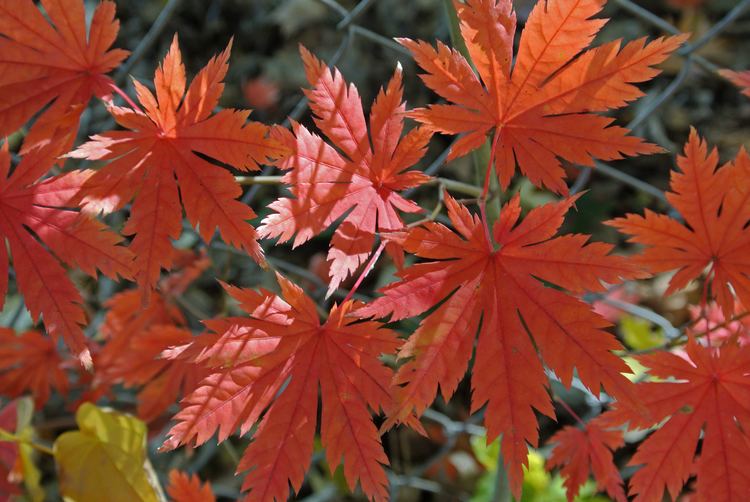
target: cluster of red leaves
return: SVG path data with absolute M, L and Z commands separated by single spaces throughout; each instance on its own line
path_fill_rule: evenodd
M 676 270 L 669 291 L 681 289 L 706 271 L 704 301 L 716 299 L 726 320 L 750 300 L 750 263 L 742 253 L 750 242 L 750 160 L 744 151 L 724 167 L 693 130 L 667 196 L 683 221 L 649 211 L 609 222 L 646 249 L 632 259 L 611 255 L 612 245 L 589 242 L 588 235 L 556 235 L 578 196 L 531 209 L 524 217 L 518 195 L 506 203 L 493 226 L 445 193 L 444 200 L 452 228 L 429 220 L 408 228 L 400 214 L 423 211 L 399 192 L 428 183 L 429 177 L 411 168 L 421 161 L 433 133 L 459 135 L 450 158 L 468 154 L 492 137 L 492 160 L 502 188 L 507 188 L 517 169 L 536 185 L 566 195 L 562 161 L 580 164 L 660 151 L 599 113 L 622 107 L 642 95 L 636 84 L 650 80 L 685 36 L 590 45 L 606 21 L 597 17 L 605 0 L 540 0 L 529 16 L 513 58 L 516 18 L 510 0 L 470 0 L 455 4 L 468 57 L 444 45 L 401 39 L 423 71 L 423 82 L 448 102 L 406 111 L 400 67 L 374 101 L 367 120 L 357 89 L 302 47 L 302 58 L 311 88 L 306 91 L 314 122 L 329 142 L 298 122 L 291 131 L 248 121 L 249 111 L 216 111 L 228 66 L 229 48 L 210 61 L 188 85 L 176 36 L 154 77 L 155 94 L 136 81 L 137 106 L 106 76 L 127 54 L 111 47 L 118 31 L 113 2 L 102 2 L 95 11 L 87 34 L 82 0 L 42 0 L 46 18 L 31 0 L 0 0 L 0 135 L 9 134 L 36 116 L 15 169 L 6 144 L 0 155 L 0 299 L 7 294 L 10 258 L 17 285 L 35 321 L 41 319 L 52 338 L 0 329 L 0 393 L 12 397 L 30 391 L 41 407 L 53 389 L 65 394 L 69 383 L 55 343 L 59 336 L 85 366 L 96 368 L 87 397 L 93 401 L 118 384 L 138 388 L 138 414 L 147 421 L 161 416 L 182 394 L 186 396 L 163 448 L 202 444 L 217 433 L 221 442 L 238 428 L 243 435 L 255 430 L 240 463 L 247 500 L 283 500 L 302 486 L 318 428 L 329 467 L 341 464 L 348 484 L 376 500 L 387 499 L 387 458 L 371 413 L 387 414 L 381 432 L 401 422 L 421 431 L 419 418 L 439 392 L 449 400 L 472 360 L 472 413 L 484 407 L 488 441 L 502 435 L 502 451 L 514 495 L 519 498 L 529 445 L 538 446 L 537 412 L 555 418 L 545 366 L 569 387 L 575 375 L 596 396 L 604 389 L 617 401 L 600 419 L 558 432 L 549 465 L 561 468 L 571 500 L 592 471 L 599 487 L 620 502 L 627 497 L 612 452 L 624 444 L 619 427 L 646 428 L 665 423 L 638 447 L 630 464 L 642 465 L 629 482 L 630 494 L 643 501 L 678 496 L 689 476 L 696 474 L 698 497 L 734 501 L 750 491 L 750 478 L 735 466 L 747 464 L 750 351 L 731 336 L 721 343 L 700 345 L 693 332 L 684 355 L 662 351 L 639 358 L 657 380 L 631 384 L 609 323 L 580 299 L 581 293 L 602 291 L 610 284 Z M 341 219 L 330 243 L 330 292 L 386 248 L 399 267 L 399 279 L 368 305 L 346 299 L 320 318 L 314 302 L 297 286 L 278 275 L 281 295 L 223 285 L 247 316 L 204 320 L 210 332 L 194 336 L 176 302 L 188 286 L 209 264 L 206 257 L 176 251 L 172 243 L 182 232 L 182 212 L 207 244 L 217 231 L 225 242 L 264 264 L 258 237 L 276 237 L 299 246 Z M 104 341 L 91 355 L 82 298 L 61 263 L 88 273 L 135 280 L 140 288 L 112 296 L 101 331 Z M 256 214 L 238 199 L 243 191 L 225 165 L 244 172 L 275 162 L 293 196 L 276 200 L 257 231 L 249 222 Z M 99 134 L 70 152 L 81 112 L 93 96 L 101 97 L 121 129 Z M 195 478 L 173 471 L 168 491 L 173 500 L 214 500 L 210 489 Z M 405 342 L 373 317 L 399 320 L 428 313 Z M 62 157 L 104 162 L 101 169 L 48 175 Z M 127 243 L 94 217 L 127 208 Z M 115 106 L 110 97 L 112 90 L 124 95 L 129 107 Z M 398 355 L 396 372 L 382 362 L 381 354 Z M 424 261 L 406 268 L 404 251 Z M 405 116 L 422 124 L 405 133 Z M 162 279 L 162 269 L 180 271 Z
M 710 286 L 726 318 L 730 318 L 735 310 L 735 301 L 750 306 L 750 279 L 747 274 L 748 264 L 747 246 L 750 242 L 750 230 L 746 227 L 750 216 L 750 158 L 743 148 L 734 161 L 718 169 L 718 154 L 715 148 L 709 153 L 706 143 L 699 138 L 696 131 L 692 130 L 683 156 L 676 159 L 681 172 L 672 171 L 671 192 L 667 193 L 667 200 L 680 214 L 684 223 L 673 218 L 646 210 L 645 216 L 631 215 L 608 222 L 622 232 L 634 236 L 629 240 L 647 247 L 642 255 L 633 259 L 655 273 L 678 270 L 669 283 L 668 294 L 682 288 L 708 268 L 706 287 Z
M 623 446 L 624 442 L 621 432 L 608 429 L 600 423 L 603 419 L 595 419 L 587 423 L 583 423 L 581 428 L 570 426 L 564 427 L 548 441 L 555 446 L 548 460 L 548 467 L 553 468 L 561 467 L 560 472 L 565 479 L 564 484 L 566 488 L 568 500 L 573 500 L 580 488 L 589 479 L 590 471 L 594 474 L 598 489 L 604 491 L 617 502 L 623 502 L 627 501 L 621 476 L 613 461 L 613 451 Z
M 210 264 L 210 260 L 205 256 L 182 251 L 176 261 L 179 269 L 161 280 L 158 287 L 147 305 L 143 305 L 141 297 L 137 290 L 128 290 L 115 295 L 105 303 L 109 310 L 100 329 L 105 344 L 94 354 L 95 372 L 87 398 L 94 401 L 100 396 L 108 393 L 113 385 L 118 384 L 139 389 L 137 396 L 138 416 L 147 422 L 159 417 L 182 396 L 192 391 L 207 374 L 204 368 L 189 361 L 190 352 L 174 348 L 192 344 L 195 340 L 184 316 L 175 301 L 184 291 Z M 209 345 L 214 340 L 210 335 L 199 336 L 195 345 Z
M 417 315 L 440 303 L 439 307 L 426 317 L 398 355 L 409 361 L 400 368 L 395 380 L 399 385 L 396 409 L 390 410 L 388 424 L 404 422 L 417 427 L 415 419 L 433 402 L 438 386 L 447 401 L 464 375 L 474 348 L 474 339 L 481 321 L 472 377 L 472 412 L 484 407 L 488 441 L 503 434 L 502 449 L 514 493 L 520 494 L 523 465 L 527 465 L 527 443 L 537 447 L 538 437 L 534 409 L 554 419 L 554 413 L 547 390 L 548 382 L 540 357 L 569 386 L 576 368 L 582 382 L 597 394 L 603 384 L 616 397 L 632 402 L 637 400 L 628 380 L 621 374 L 629 369 L 612 351 L 622 348 L 612 335 L 603 330 L 610 324 L 569 292 L 604 290 L 601 281 L 611 282 L 640 276 L 622 257 L 608 256 L 612 246 L 600 243 L 587 244 L 587 235 L 569 235 L 553 238 L 576 197 L 533 209 L 519 225 L 520 199 L 516 196 L 503 209 L 493 228 L 493 243 L 487 240 L 480 220 L 446 194 L 449 218 L 458 235 L 440 223 L 427 223 L 408 232 L 400 240 L 405 250 L 419 257 L 434 260 L 412 266 L 400 274 L 402 280 L 383 289 L 384 295 L 358 312 L 362 315 L 391 316 L 391 321 Z M 564 290 L 547 287 L 540 281 L 549 281 Z
M 691 340 L 687 346 L 686 358 L 665 351 L 639 357 L 639 361 L 649 369 L 649 374 L 663 381 L 638 383 L 638 394 L 650 413 L 646 416 L 618 402 L 609 420 L 619 423 L 629 422 L 629 427 L 642 429 L 667 421 L 642 443 L 630 461 L 630 465 L 643 466 L 630 479 L 630 492 L 637 502 L 644 502 L 662 498 L 665 488 L 675 500 L 691 475 L 697 476 L 697 499 L 702 500 L 743 500 L 750 491 L 750 476 L 743 468 L 750 460 L 750 438 L 747 432 L 750 420 L 747 404 L 750 397 L 750 348 L 728 343 L 719 348 L 704 347 Z M 702 443 L 699 456 L 694 456 L 702 432 Z
M 28 331 L 18 335 L 14 330 L 6 328 L 0 328 L 0 395 L 12 398 L 16 398 L 28 393 L 32 395 L 37 408 L 43 406 L 48 400 L 53 389 L 64 396 L 69 390 L 69 382 L 62 358 L 57 350 L 53 340 L 36 331 Z
M 629 481 L 630 492 L 638 502 L 662 499 L 665 489 L 675 500 L 691 476 L 696 475 L 698 500 L 742 500 L 750 490 L 750 476 L 737 467 L 748 463 L 750 415 L 746 404 L 750 398 L 750 346 L 739 343 L 749 335 L 744 323 L 733 323 L 733 332 L 713 339 L 710 330 L 722 325 L 721 321 L 712 326 L 707 313 L 709 297 L 717 299 L 720 318 L 728 320 L 748 302 L 747 279 L 750 267 L 744 250 L 749 242 L 750 159 L 743 148 L 733 161 L 719 167 L 716 149 L 709 152 L 706 144 L 693 129 L 682 156 L 676 160 L 681 172 L 672 171 L 671 190 L 666 196 L 684 222 L 647 210 L 644 217 L 631 214 L 609 223 L 634 237 L 630 240 L 645 246 L 643 253 L 630 259 L 653 273 L 676 270 L 668 291 L 679 289 L 706 272 L 702 320 L 705 332 L 688 331 L 689 341 L 684 353 L 659 352 L 636 357 L 655 380 L 636 384 L 639 407 L 620 399 L 592 430 L 590 422 L 583 431 L 566 428 L 551 441 L 560 443 L 552 457 L 554 465 L 562 465 L 570 496 L 577 492 L 591 466 L 599 485 L 615 498 L 619 497 L 619 475 L 606 449 L 614 449 L 621 441 L 621 431 L 613 432 L 611 428 L 625 426 L 643 430 L 665 422 L 640 445 L 628 465 L 641 466 Z M 568 455 L 577 436 L 587 448 L 573 456 Z M 696 459 L 696 450 L 702 432 L 700 452 Z

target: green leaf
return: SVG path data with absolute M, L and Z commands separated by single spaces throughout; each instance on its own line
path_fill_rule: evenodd
M 97 502 L 106 498 L 107 502 L 132 501 L 148 502 L 165 500 L 146 454 L 146 427 L 143 422 L 133 417 L 97 407 L 86 402 L 76 412 L 76 421 L 80 430 L 67 432 L 58 437 L 54 445 L 54 455 L 58 466 L 60 491 L 66 501 L 85 502 Z
M 660 328 L 653 328 L 652 324 L 647 320 L 631 316 L 624 316 L 620 322 L 620 329 L 626 344 L 633 349 L 638 350 L 644 350 L 649 349 L 663 345 L 666 341 L 666 337 Z

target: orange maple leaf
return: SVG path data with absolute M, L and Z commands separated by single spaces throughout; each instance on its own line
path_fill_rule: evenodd
M 726 69 L 723 69 L 718 71 L 719 74 L 741 89 L 742 94 L 750 97 L 750 70 L 738 72 Z
M 0 64 L 3 69 L 0 73 L 0 137 L 11 134 L 47 105 L 51 104 L 36 121 L 26 137 L 25 145 L 26 151 L 60 132 L 66 136 L 66 150 L 73 142 L 80 114 L 93 96 L 104 98 L 111 94 L 113 82 L 106 74 L 116 67 L 128 55 L 128 51 L 118 49 L 110 50 L 119 30 L 119 23 L 115 18 L 115 3 L 110 1 L 101 2 L 94 12 L 87 37 L 85 8 L 83 0 L 42 0 L 41 5 L 52 24 L 30 0 L 0 0 Z M 69 123 L 59 124 L 60 119 L 71 114 L 75 126 L 70 130 Z
M 526 22 L 515 63 L 511 65 L 516 19 L 511 0 L 469 0 L 465 3 L 454 1 L 458 14 L 462 36 L 474 66 L 457 51 L 438 42 L 437 50 L 426 42 L 403 39 L 398 40 L 412 52 L 417 63 L 426 73 L 422 75 L 425 85 L 452 104 L 438 104 L 414 110 L 408 114 L 434 132 L 464 135 L 453 145 L 449 158 L 462 156 L 483 144 L 488 133 L 494 129 L 495 166 L 502 188 L 508 187 L 516 166 L 537 186 L 545 186 L 558 193 L 568 193 L 560 158 L 577 164 L 593 166 L 593 159 L 613 160 L 626 155 L 660 152 L 660 148 L 628 135 L 629 130 L 611 125 L 614 119 L 594 113 L 622 107 L 643 94 L 632 84 L 652 79 L 658 72 L 652 66 L 661 62 L 685 40 L 685 36 L 661 38 L 646 45 L 645 37 L 622 46 L 619 40 L 594 48 L 586 49 L 607 20 L 591 18 L 603 8 L 606 0 L 551 0 L 538 2 Z
M 441 224 L 432 221 L 407 232 L 400 240 L 406 251 L 431 261 L 414 265 L 399 274 L 402 280 L 383 289 L 384 296 L 357 312 L 363 316 L 392 314 L 391 321 L 421 314 L 436 305 L 441 305 L 424 319 L 398 355 L 408 360 L 396 374 L 398 407 L 391 409 L 385 427 L 402 422 L 420 428 L 417 418 L 433 402 L 438 386 L 447 401 L 464 375 L 474 347 L 474 339 L 481 322 L 472 378 L 472 412 L 487 404 L 485 416 L 488 442 L 503 434 L 502 449 L 514 495 L 520 496 L 523 465 L 527 465 L 527 442 L 536 447 L 539 438 L 533 409 L 553 418 L 554 413 L 547 390 L 548 382 L 541 359 L 569 386 L 576 368 L 581 381 L 597 394 L 602 384 L 617 398 L 633 401 L 632 385 L 621 373 L 629 371 L 624 362 L 611 351 L 622 348 L 615 338 L 604 330 L 610 324 L 574 296 L 542 284 L 544 280 L 572 293 L 604 290 L 601 281 L 612 283 L 639 275 L 624 258 L 609 255 L 612 245 L 588 242 L 588 235 L 566 235 L 553 238 L 577 197 L 535 208 L 516 226 L 522 209 L 517 195 L 504 207 L 494 227 L 494 243 L 488 242 L 481 221 L 446 193 L 448 215 L 458 235 Z
M 167 493 L 173 502 L 215 502 L 215 498 L 212 492 L 210 483 L 201 484 L 200 478 L 196 474 L 190 475 L 180 471 L 172 469 L 169 474 L 169 484 L 167 487 Z
M 747 248 L 750 243 L 750 231 L 746 224 L 750 218 L 750 157 L 742 148 L 734 161 L 718 169 L 718 154 L 715 148 L 709 153 L 707 145 L 693 128 L 682 156 L 676 159 L 681 172 L 672 171 L 670 184 L 672 192 L 667 193 L 667 199 L 684 219 L 685 224 L 675 219 L 646 209 L 645 216 L 629 214 L 625 217 L 612 220 L 608 224 L 631 236 L 630 241 L 646 246 L 643 255 L 634 259 L 656 273 L 678 269 L 677 273 L 671 278 L 667 294 L 682 288 L 710 267 L 707 279 L 726 318 L 731 318 L 735 308 L 735 294 L 740 303 L 750 306 L 750 262 L 747 258 Z
M 28 308 L 35 320 L 42 316 L 48 333 L 54 337 L 61 336 L 69 347 L 85 366 L 91 366 L 91 359 L 81 327 L 86 321 L 82 307 L 83 299 L 59 263 L 58 259 L 95 277 L 98 270 L 110 277 L 132 278 L 132 256 L 126 248 L 117 245 L 122 239 L 100 222 L 73 209 L 71 200 L 92 172 L 72 172 L 40 180 L 61 153 L 61 139 L 42 148 L 31 151 L 24 157 L 9 176 L 11 161 L 6 145 L 0 151 L 0 306 L 7 292 L 8 262 L 5 241 L 9 244 L 17 281 Z
M 572 502 L 578 494 L 580 487 L 589 479 L 589 473 L 593 472 L 597 485 L 597 489 L 606 491 L 608 495 L 618 502 L 627 502 L 621 476 L 613 460 L 613 451 L 623 446 L 624 442 L 622 431 L 616 430 L 610 430 L 603 426 L 595 419 L 579 428 L 574 426 L 567 426 L 561 429 L 550 438 L 549 443 L 555 445 L 548 459 L 547 466 L 550 468 L 561 467 L 560 473 L 565 480 L 566 494 L 568 501 Z
M 631 409 L 623 403 L 616 404 L 609 420 L 621 423 L 629 421 L 631 428 L 647 428 L 663 421 L 668 420 L 641 444 L 628 465 L 643 465 L 630 479 L 630 493 L 635 496 L 634 502 L 662 500 L 665 488 L 673 499 L 677 498 L 690 475 L 697 475 L 697 500 L 745 501 L 750 490 L 750 476 L 741 466 L 750 465 L 750 438 L 746 432 L 750 422 L 750 413 L 746 404 L 750 401 L 750 347 L 739 347 L 733 343 L 726 344 L 720 348 L 702 347 L 691 338 L 686 348 L 687 358 L 667 352 L 661 352 L 637 357 L 640 363 L 649 368 L 649 375 L 668 381 L 638 383 L 637 390 L 650 414 L 650 419 L 646 419 L 639 411 Z M 702 430 L 702 443 L 700 455 L 694 458 Z
M 359 482 L 367 497 L 383 501 L 387 496 L 387 478 L 382 464 L 389 463 L 369 411 L 391 407 L 391 371 L 379 359 L 380 354 L 394 352 L 400 344 L 396 334 L 375 322 L 352 322 L 345 317 L 354 304 L 348 302 L 341 306 L 334 306 L 325 322 L 321 324 L 313 301 L 297 287 L 279 275 L 282 296 L 225 286 L 227 291 L 251 317 L 206 321 L 207 326 L 222 335 L 218 342 L 204 352 L 200 360 L 214 368 L 212 373 L 184 402 L 164 447 L 171 450 L 181 444 L 205 442 L 218 429 L 221 442 L 239 426 L 243 435 L 257 424 L 257 430 L 239 465 L 238 471 L 249 471 L 242 488 L 250 491 L 246 500 L 287 500 L 290 484 L 298 492 L 313 451 L 315 430 L 317 421 L 319 387 L 322 401 L 321 437 L 329 467 L 333 469 L 344 459 L 344 474 L 351 489 Z
M 43 337 L 38 331 L 28 331 L 18 335 L 14 330 L 6 328 L 0 328 L 0 395 L 13 398 L 21 396 L 30 392 L 37 408 L 41 408 L 49 399 L 52 389 L 62 394 L 67 393 L 69 386 L 67 375 L 62 365 L 63 361 L 55 347 L 55 343 L 49 337 Z
M 257 164 L 281 153 L 283 149 L 266 135 L 269 128 L 257 122 L 245 123 L 250 112 L 225 109 L 211 115 L 223 90 L 222 80 L 227 72 L 230 46 L 198 73 L 186 93 L 185 71 L 176 35 L 169 51 L 155 75 L 156 98 L 142 83 L 134 82 L 139 100 L 146 112 L 110 106 L 113 118 L 128 131 L 112 131 L 96 136 L 70 154 L 71 157 L 111 161 L 95 174 L 82 187 L 81 200 L 84 208 L 93 211 L 118 209 L 135 199 L 123 233 L 134 236 L 129 248 L 136 254 L 136 279 L 147 292 L 159 278 L 161 268 L 171 269 L 175 257 L 171 240 L 178 238 L 182 230 L 180 196 L 188 219 L 206 242 L 210 241 L 217 227 L 225 243 L 246 250 L 258 263 L 263 263 L 263 253 L 257 242 L 256 230 L 246 221 L 256 216 L 251 208 L 237 200 L 243 191 L 229 171 L 203 159 L 196 152 L 241 170 L 258 169 Z
M 288 141 L 293 154 L 282 163 L 280 167 L 291 170 L 283 177 L 295 198 L 282 198 L 269 205 L 276 212 L 265 218 L 258 230 L 262 237 L 280 237 L 281 243 L 295 236 L 294 247 L 298 246 L 318 234 L 346 214 L 333 236 L 328 256 L 331 261 L 329 295 L 366 260 L 372 251 L 376 232 L 400 230 L 404 225 L 397 211 L 413 213 L 421 210 L 418 205 L 401 197 L 399 191 L 422 184 L 430 178 L 424 173 L 406 170 L 418 162 L 425 152 L 432 133 L 423 128 L 413 129 L 402 138 L 405 104 L 402 100 L 402 82 L 401 69 L 397 68 L 385 91 L 381 90 L 371 109 L 369 122 L 371 142 L 357 88 L 347 84 L 338 70 L 331 71 L 304 48 L 300 48 L 308 79 L 313 88 L 306 93 L 318 127 L 343 154 L 339 153 L 322 139 L 300 124 L 294 124 L 295 138 Z

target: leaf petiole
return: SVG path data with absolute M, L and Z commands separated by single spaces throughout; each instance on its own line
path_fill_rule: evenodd
M 34 449 L 42 453 L 53 456 L 54 452 L 52 448 L 36 443 L 5 430 L 0 427 L 0 442 L 8 442 L 21 443 L 26 444 L 30 446 Z

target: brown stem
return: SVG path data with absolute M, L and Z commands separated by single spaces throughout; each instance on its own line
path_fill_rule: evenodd
M 585 422 L 579 416 L 565 401 L 560 398 L 556 396 L 555 399 L 573 418 L 585 428 L 586 426 Z

